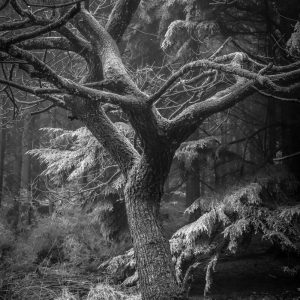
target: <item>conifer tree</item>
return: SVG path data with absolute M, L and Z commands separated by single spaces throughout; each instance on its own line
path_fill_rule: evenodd
M 4 1 L 1 9 L 11 10 L 12 20 L 0 25 L 0 31 L 11 33 L 0 37 L 0 58 L 2 63 L 18 65 L 18 76 L 14 72 L 10 78 L 1 78 L 0 83 L 22 93 L 29 93 L 40 99 L 27 104 L 41 108 L 34 112 L 40 113 L 58 106 L 69 111 L 86 126 L 118 166 L 124 178 L 124 195 L 129 226 L 133 242 L 136 259 L 142 299 L 185 299 L 177 282 L 168 240 L 164 236 L 158 217 L 158 213 L 165 180 L 168 174 L 175 151 L 209 116 L 233 106 L 258 89 L 278 96 L 285 100 L 298 101 L 294 98 L 299 89 L 300 68 L 299 62 L 283 65 L 264 64 L 239 51 L 222 55 L 223 45 L 208 58 L 196 60 L 183 65 L 175 71 L 153 92 L 149 94 L 139 88 L 129 74 L 122 60 L 118 46 L 140 2 L 136 0 L 120 0 L 116 1 L 105 25 L 96 17 L 94 4 L 89 5 L 89 1 L 72 1 L 63 4 L 57 1 L 42 2 L 34 0 L 26 6 L 18 0 Z M 177 86 L 192 86 L 201 92 L 179 110 L 170 115 L 158 110 L 158 103 Z M 140 147 L 123 135 L 114 123 L 114 117 L 110 112 L 115 109 L 119 110 L 131 125 L 139 142 Z M 39 53 L 40 49 L 58 50 L 66 60 L 70 59 L 71 71 L 57 63 L 43 61 Z M 209 89 L 224 73 L 229 79 L 220 91 Z M 84 62 L 85 68 L 76 68 L 79 61 Z M 12 97 L 11 101 L 18 105 L 19 97 Z M 63 53 L 76 53 L 68 56 Z

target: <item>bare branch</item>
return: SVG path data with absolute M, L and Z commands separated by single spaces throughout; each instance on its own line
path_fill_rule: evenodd
M 52 5 L 46 4 L 34 4 L 24 0 L 24 2 L 25 2 L 27 6 L 32 7 L 41 7 L 54 8 L 52 9 L 56 8 L 60 8 L 73 5 L 85 1 L 85 0 L 72 1 L 70 2 L 59 4 Z
M 132 166 L 139 156 L 138 152 L 136 151 L 130 141 L 123 135 L 119 132 L 115 126 L 107 116 L 99 105 L 96 104 L 91 107 L 94 107 L 93 112 L 90 110 L 80 118 L 85 123 L 87 127 L 92 133 L 107 150 L 120 168 L 122 173 L 127 176 L 128 172 Z
M 264 96 L 268 97 L 282 101 L 292 102 L 299 103 L 300 103 L 300 99 L 298 98 L 290 98 L 282 97 L 268 93 L 265 92 L 260 90 L 257 88 L 253 86 L 254 89 L 259 93 Z M 298 85 L 298 88 L 300 88 L 300 85 Z
M 0 78 L 0 83 L 13 87 L 18 89 L 35 95 L 48 94 L 58 94 L 63 92 L 59 89 L 45 88 L 33 88 L 26 86 L 21 85 L 16 83 L 12 81 L 6 80 Z
M 58 105 L 52 104 L 51 105 L 41 110 L 32 112 L 31 113 L 32 116 L 35 115 L 43 113 L 48 111 L 57 106 Z
M 273 161 L 280 161 L 288 159 L 295 157 L 300 156 L 300 152 L 297 152 L 295 153 L 281 157 L 278 158 L 274 158 Z
M 264 76 L 258 73 L 247 70 L 233 64 L 222 64 L 211 61 L 207 59 L 195 61 L 186 64 L 179 70 L 172 75 L 159 90 L 148 99 L 147 103 L 151 105 L 162 96 L 175 81 L 182 76 L 192 70 L 197 69 L 211 69 L 235 75 L 252 80 L 254 80 L 263 86 L 269 87 L 276 91 L 282 91 L 284 88 L 276 85 L 268 76 Z M 235 57 L 239 54 L 244 55 L 240 53 L 236 53 Z
M 32 26 L 29 19 L 25 19 L 23 20 L 19 20 L 11 22 L 4 23 L 0 25 L 0 31 L 18 30 L 19 29 L 26 28 Z
M 29 105 L 40 103 L 46 101 L 50 101 L 57 106 L 59 106 L 63 108 L 66 108 L 66 103 L 62 100 L 56 97 L 48 95 L 52 93 L 56 94 L 61 92 L 62 91 L 56 89 L 42 88 L 32 88 L 24 86 L 8 80 L 0 79 L 0 83 L 4 84 L 7 86 L 11 87 L 16 88 L 27 93 L 29 93 L 43 99 L 44 100 L 30 101 L 22 101 L 14 98 L 10 100 L 15 104 L 17 103 Z M 11 93 L 13 95 L 12 90 Z
M 4 2 L 0 7 L 0 11 L 6 7 L 8 5 L 9 1 L 10 0 L 5 0 Z
M 58 28 L 66 24 L 75 14 L 79 12 L 81 6 L 77 5 L 72 8 L 63 16 L 62 17 L 46 26 L 43 27 L 32 32 L 25 33 L 19 34 L 20 35 L 1 41 L 6 44 L 6 46 L 24 41 L 30 39 L 31 39 L 46 33 Z
M 254 80 L 247 81 L 243 80 L 242 82 L 239 82 L 231 86 L 226 89 L 219 92 L 214 95 L 206 100 L 189 106 L 177 116 L 174 119 L 170 120 L 170 132 L 171 136 L 175 136 L 181 143 L 184 138 L 190 135 L 197 126 L 205 119 L 214 113 L 222 111 L 229 108 L 244 99 L 248 96 L 255 92 L 252 88 Z
M 85 22 L 85 27 L 89 34 L 92 43 L 101 60 L 105 79 L 115 81 L 119 89 L 119 93 L 133 94 L 141 96 L 143 95 L 136 85 L 132 80 L 129 75 L 122 61 L 117 45 L 107 32 L 99 23 L 86 9 L 82 9 L 79 15 Z
M 69 40 L 65 38 L 61 37 L 40 37 L 42 38 L 30 39 L 32 40 L 27 40 L 19 44 L 18 46 L 26 50 L 50 49 L 57 49 L 67 51 L 71 51 L 78 52 L 75 50 L 77 50 Z M 86 49 L 81 49 L 80 53 L 81 52 L 85 50 Z
M 300 65 L 298 68 L 293 70 L 282 73 L 277 73 L 273 75 L 269 75 L 270 80 L 275 81 L 288 81 L 299 80 L 300 78 Z
M 209 57 L 210 60 L 214 60 L 222 51 L 227 44 L 231 41 L 232 41 L 232 37 L 228 37 L 220 47 Z
M 58 75 L 48 66 L 39 59 L 32 54 L 13 45 L 12 45 L 6 50 L 10 55 L 19 59 L 26 60 L 30 64 L 51 83 L 53 84 L 63 92 L 75 95 L 91 100 L 114 104 L 124 107 L 131 108 L 139 104 L 137 100 L 134 96 L 125 96 L 98 90 L 89 88 L 66 79 Z M 1 51 L 1 45 L 0 48 Z
M 115 5 L 109 17 L 106 27 L 107 32 L 111 35 L 114 40 L 118 43 L 120 42 L 122 37 L 130 22 L 132 17 L 139 5 L 140 1 L 141 0 L 118 0 Z
M 21 16 L 27 18 L 32 21 L 35 22 L 36 20 L 35 16 L 27 9 L 24 9 L 19 5 L 18 0 L 10 0 L 10 3 L 16 12 Z
M 85 55 L 91 55 L 92 49 L 92 48 L 89 42 L 81 37 L 76 35 L 69 29 L 65 26 L 63 26 L 59 28 L 58 27 L 57 31 L 71 42 L 77 53 Z

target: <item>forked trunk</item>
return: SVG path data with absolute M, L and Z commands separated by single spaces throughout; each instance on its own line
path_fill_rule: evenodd
M 140 288 L 143 300 L 159 300 L 182 299 L 179 285 L 176 283 L 174 265 L 171 258 L 170 247 L 169 243 L 163 234 L 162 228 L 159 221 L 158 214 L 163 185 L 168 169 L 163 171 L 164 167 L 159 162 L 153 163 L 148 163 L 146 159 L 142 158 L 134 167 L 129 174 L 125 190 L 125 198 L 128 221 L 133 241 L 138 272 Z

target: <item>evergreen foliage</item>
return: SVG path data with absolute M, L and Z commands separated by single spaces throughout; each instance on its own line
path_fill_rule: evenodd
M 190 169 L 192 163 L 194 159 L 199 158 L 203 158 L 205 154 L 209 158 L 206 154 L 213 153 L 214 153 L 217 148 L 220 144 L 220 141 L 218 137 L 212 136 L 211 136 L 197 140 L 190 141 L 182 143 L 182 144 L 176 152 L 175 154 L 175 158 L 179 160 L 184 165 L 185 169 Z
M 299 21 L 295 24 L 294 31 L 291 36 L 287 43 L 287 46 L 289 51 L 291 55 L 294 55 L 299 57 L 300 53 L 300 23 Z
M 99 143 L 84 126 L 74 131 L 57 128 L 43 128 L 42 131 L 45 132 L 45 146 L 40 148 L 29 151 L 29 154 L 35 156 L 46 166 L 40 176 L 49 180 L 51 187 L 46 194 L 47 198 L 54 202 L 56 207 L 56 211 L 64 214 L 66 207 L 69 211 L 76 210 L 82 207 L 87 215 L 89 221 L 94 224 L 101 223 L 101 231 L 104 236 L 108 238 L 115 237 L 120 231 L 124 232 L 126 221 L 122 199 L 123 178 L 118 169 L 102 146 Z M 134 136 L 134 132 L 129 125 L 120 122 L 116 124 L 121 133 L 133 140 Z
M 191 213 L 198 209 L 203 213 L 200 218 L 178 230 L 172 237 L 170 242 L 173 255 L 177 256 L 176 270 L 178 279 L 183 277 L 182 262 L 188 257 L 208 258 L 208 262 L 205 266 L 207 273 L 207 279 L 206 292 L 209 288 L 212 266 L 215 266 L 217 258 L 220 253 L 236 253 L 248 247 L 253 237 L 260 237 L 261 241 L 266 240 L 276 245 L 285 251 L 299 252 L 300 232 L 300 220 L 299 203 L 297 199 L 297 191 L 300 185 L 293 176 L 279 168 L 272 168 L 244 181 L 238 185 L 218 194 L 210 195 L 209 199 L 199 198 L 185 212 Z M 209 201 L 210 205 L 206 206 Z
M 290 198 L 295 192 L 298 187 L 298 182 L 291 175 L 285 178 L 281 171 L 271 174 L 260 174 L 251 181 L 232 188 L 224 194 L 214 196 L 217 200 L 213 201 L 208 209 L 203 203 L 208 202 L 202 198 L 197 199 L 185 212 L 190 213 L 198 209 L 206 212 L 196 221 L 183 227 L 174 234 L 172 240 L 180 239 L 186 245 L 194 245 L 201 235 L 207 235 L 209 238 L 215 231 L 216 225 L 222 224 L 224 238 L 228 238 L 229 242 L 228 246 L 228 250 L 235 252 L 238 250 L 239 240 L 246 234 L 252 231 L 252 234 L 261 233 L 263 239 L 270 239 L 273 243 L 278 243 L 285 249 L 297 249 L 296 243 L 299 241 L 299 231 L 298 224 L 300 212 L 300 208 L 295 199 Z M 175 248 L 173 253 L 177 252 Z
M 42 128 L 49 140 L 46 147 L 31 150 L 27 153 L 37 157 L 40 161 L 46 165 L 46 169 L 43 171 L 42 175 L 48 176 L 51 181 L 56 184 L 62 184 L 66 182 L 70 182 L 81 178 L 90 172 L 97 172 L 97 176 L 103 176 L 105 169 L 113 164 L 109 156 L 93 135 L 84 126 L 74 131 L 61 129 L 62 128 Z M 129 131 L 129 127 L 124 123 L 117 123 L 118 128 L 126 135 Z

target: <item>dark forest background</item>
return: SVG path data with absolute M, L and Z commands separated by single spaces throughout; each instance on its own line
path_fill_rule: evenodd
M 299 226 L 300 207 L 299 196 L 300 164 L 300 113 L 299 94 L 289 98 L 259 90 L 235 106 L 210 117 L 177 149 L 165 187 L 160 209 L 160 218 L 170 242 L 177 275 L 184 284 L 190 296 L 199 299 L 203 293 L 219 299 L 243 297 L 247 299 L 296 299 L 300 297 Z M 58 107 L 50 108 L 41 103 L 28 106 L 26 102 L 35 101 L 34 96 L 25 95 L 1 83 L 0 93 L 0 299 L 138 299 L 137 279 L 123 196 L 124 180 L 117 166 L 105 150 L 76 117 Z M 142 90 L 151 93 L 157 90 L 176 69 L 190 61 L 210 57 L 221 47 L 224 54 L 238 51 L 263 64 L 285 65 L 298 62 L 300 57 L 300 4 L 298 0 L 275 1 L 267 0 L 212 1 L 155 0 L 142 1 L 120 44 L 122 57 L 128 71 Z M 159 100 L 156 107 L 168 117 L 179 113 L 204 93 L 211 94 L 224 89 L 233 79 L 225 74 L 196 88 L 188 81 L 182 86 L 175 86 Z M 87 70 L 82 58 L 72 52 L 47 50 L 37 54 L 58 73 L 73 79 L 80 79 Z M 124 115 L 111 106 L 110 113 L 119 128 L 138 148 L 140 141 Z M 99 22 L 105 24 L 115 1 L 91 1 L 91 10 Z M 0 76 L 7 79 L 17 76 L 16 65 L 0 62 Z M 16 18 L 14 11 L 8 6 L 0 11 L 0 22 Z M 32 4 L 31 11 L 39 9 Z

